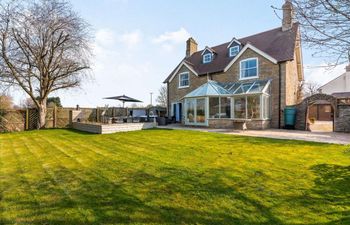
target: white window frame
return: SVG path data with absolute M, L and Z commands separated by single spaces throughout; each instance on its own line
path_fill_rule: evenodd
M 208 118 L 211 119 L 232 119 L 232 97 L 230 96 L 208 96 Z M 210 105 L 209 107 L 210 102 L 210 98 L 219 98 L 219 118 L 210 118 Z M 230 114 L 228 118 L 222 118 L 221 115 L 222 112 L 220 111 L 222 110 L 221 107 L 221 99 L 223 98 L 227 98 L 230 102 Z
M 229 56 L 232 57 L 236 56 L 239 52 L 240 48 L 237 44 L 236 46 L 230 47 L 229 50 Z M 232 53 L 233 49 L 235 50 L 235 54 Z
M 189 72 L 182 72 L 184 73 L 180 73 L 179 76 L 179 88 L 186 88 L 190 86 L 190 76 Z M 182 86 L 181 83 L 181 77 L 185 75 L 189 76 L 188 77 L 188 85 L 186 85 Z
M 203 63 L 206 63 L 204 64 L 212 62 L 213 55 L 211 54 L 213 53 L 207 53 L 203 55 Z M 206 57 L 209 56 L 210 56 L 210 60 L 208 61 L 206 61 Z
M 259 62 L 258 58 L 254 57 L 255 58 L 248 58 L 240 61 L 240 80 L 245 80 L 259 78 Z M 256 60 L 256 69 L 257 71 L 256 76 L 248 77 L 242 77 L 242 63 L 247 62 L 245 61 L 249 61 L 252 60 Z

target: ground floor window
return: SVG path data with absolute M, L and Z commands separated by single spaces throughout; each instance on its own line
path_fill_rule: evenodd
M 185 110 L 186 124 L 203 125 L 207 124 L 206 123 L 206 119 L 207 115 L 206 114 L 207 110 L 206 109 L 207 107 L 206 98 L 189 98 L 185 100 L 185 104 L 186 108 Z
M 231 97 L 210 97 L 209 100 L 209 114 L 210 118 L 231 118 Z
M 247 96 L 244 96 L 234 97 L 234 107 L 233 105 L 234 110 L 233 114 L 234 114 L 233 118 L 238 119 L 269 119 L 270 117 L 270 100 L 269 102 L 270 97 L 266 95 L 251 95 Z

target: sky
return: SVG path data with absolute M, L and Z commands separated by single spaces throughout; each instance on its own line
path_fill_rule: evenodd
M 202 49 L 206 46 L 213 46 L 229 41 L 234 37 L 239 38 L 251 35 L 281 26 L 281 21 L 276 15 L 271 5 L 278 7 L 282 6 L 284 0 L 250 0 L 248 5 L 246 0 L 222 0 L 218 1 L 206 0 L 178 0 L 174 1 L 156 0 L 71 0 L 74 10 L 91 25 L 93 39 L 91 44 L 93 53 L 91 76 L 80 88 L 61 91 L 51 94 L 51 96 L 59 96 L 65 107 L 78 105 L 82 107 L 111 106 L 119 106 L 119 102 L 102 99 L 107 96 L 126 95 L 142 100 L 144 105 L 150 104 L 151 96 L 153 92 L 153 103 L 164 80 L 185 55 L 186 41 L 189 37 L 193 37 L 198 43 L 198 48 Z M 324 84 L 343 73 L 345 65 L 341 65 L 330 71 L 319 66 L 327 65 L 322 59 L 313 57 L 312 51 L 303 46 L 303 52 L 305 80 Z M 17 104 L 27 96 L 17 89 L 11 93 Z

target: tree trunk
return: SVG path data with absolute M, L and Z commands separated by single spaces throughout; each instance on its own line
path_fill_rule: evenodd
M 37 129 L 41 129 L 45 128 L 46 122 L 47 109 L 46 100 L 43 101 L 39 104 L 38 111 L 39 116 L 38 121 Z

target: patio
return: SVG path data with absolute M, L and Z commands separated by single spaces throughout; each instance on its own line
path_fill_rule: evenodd
M 176 124 L 165 126 L 158 126 L 158 128 L 162 128 L 180 130 L 193 130 L 205 132 L 214 132 L 227 134 L 234 135 L 248 136 L 280 139 L 293 140 L 298 140 L 316 142 L 338 144 L 342 144 L 346 145 L 350 144 L 350 133 L 330 132 L 319 132 L 315 133 L 307 131 L 293 130 L 274 129 L 258 130 L 243 130 L 221 129 L 202 128 L 196 127 L 186 127 Z

